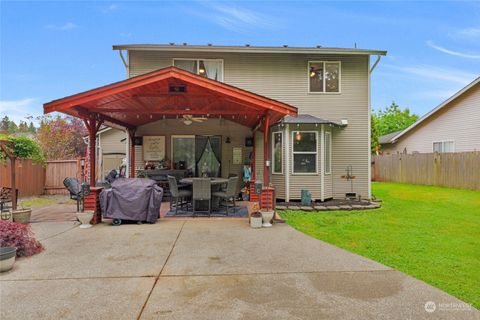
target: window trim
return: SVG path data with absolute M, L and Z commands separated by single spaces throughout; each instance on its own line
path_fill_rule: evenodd
M 307 93 L 310 94 L 328 94 L 326 95 L 334 94 L 334 95 L 343 93 L 342 92 L 341 80 L 342 78 L 342 70 L 341 61 L 334 61 L 325 60 L 321 61 L 307 61 Z M 322 63 L 323 65 L 323 71 L 325 74 L 325 64 L 328 63 L 338 63 L 339 67 L 339 79 L 338 77 L 339 83 L 339 91 L 337 92 L 326 92 L 325 89 L 325 76 L 323 76 L 323 87 L 324 91 L 320 92 L 310 91 L 310 64 L 313 63 Z
M 271 173 L 274 175 L 283 175 L 284 173 L 283 166 L 284 168 L 284 151 L 284 136 L 283 131 L 273 131 L 272 134 L 271 138 L 272 140 L 272 168 Z M 281 135 L 282 149 L 282 159 L 280 167 L 280 172 L 275 172 L 275 146 L 275 134 L 279 134 Z
M 318 175 L 319 173 L 318 156 L 318 131 L 312 130 L 291 130 L 291 152 L 292 158 L 291 156 L 292 161 L 291 168 L 292 175 Z M 294 150 L 294 135 L 296 132 L 305 133 L 315 133 L 316 142 L 315 144 L 316 148 L 315 152 L 304 152 L 306 151 L 296 152 Z M 315 154 L 316 156 L 315 163 L 316 171 L 314 172 L 295 172 L 294 169 L 294 163 L 295 165 L 294 158 L 295 160 L 294 155 L 296 154 Z
M 440 140 L 432 141 L 432 153 L 435 153 L 434 148 L 434 144 L 437 143 L 442 143 L 442 150 L 443 148 L 443 144 L 449 142 L 451 142 L 453 145 L 453 151 L 447 152 L 443 151 L 438 153 L 454 153 L 456 149 L 455 140 L 451 139 L 452 140 Z
M 221 66 L 222 74 L 221 80 L 217 80 L 217 81 L 222 82 L 224 82 L 224 73 L 225 75 L 224 68 L 224 59 L 203 58 L 202 58 L 172 58 L 172 66 L 175 66 L 175 60 L 196 60 L 197 64 L 196 62 L 197 67 L 196 74 L 199 75 L 199 70 L 200 60 L 207 61 L 217 61 L 221 62 Z M 208 79 L 213 80 L 213 79 L 208 78 Z
M 325 141 L 323 141 L 324 145 L 324 157 L 325 155 L 324 162 L 324 174 L 327 175 L 331 175 L 331 171 L 332 163 L 331 161 L 332 157 L 332 135 L 330 131 L 325 131 L 324 134 L 324 139 Z M 326 165 L 326 161 L 327 149 L 325 148 L 327 136 L 329 137 L 329 141 L 328 160 L 329 167 L 327 169 Z

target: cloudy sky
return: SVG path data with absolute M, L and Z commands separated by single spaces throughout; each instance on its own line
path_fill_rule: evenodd
M 407 107 L 421 116 L 480 75 L 480 1 L 448 2 L 444 1 L 430 2 L 300 2 L 274 1 L 208 2 L 197 1 L 181 2 L 101 2 L 51 2 L 1 1 L 0 86 L 0 116 L 6 115 L 18 121 L 26 116 L 42 114 L 42 103 L 125 78 L 125 71 L 117 52 L 110 49 L 113 44 L 186 42 L 190 44 L 267 45 L 354 47 L 387 50 L 388 54 L 377 67 L 372 78 L 372 108 L 381 109 L 394 101 L 402 107 Z

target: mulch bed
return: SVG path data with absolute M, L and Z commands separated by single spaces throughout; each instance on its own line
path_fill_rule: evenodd
M 314 202 L 310 205 L 306 206 L 301 204 L 301 202 L 276 202 L 276 210 L 296 210 L 309 212 L 320 211 L 347 210 L 355 210 L 376 209 L 382 207 L 379 203 L 363 200 L 336 199 L 332 199 L 324 202 Z

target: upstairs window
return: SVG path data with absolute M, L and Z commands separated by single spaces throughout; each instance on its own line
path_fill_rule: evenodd
M 340 93 L 340 78 L 341 66 L 340 62 L 308 62 L 309 93 Z
M 178 68 L 191 72 L 210 79 L 223 82 L 223 60 L 215 59 L 173 59 L 173 65 Z
M 433 152 L 443 153 L 450 152 L 454 152 L 454 142 L 452 141 L 442 141 L 438 142 L 433 142 Z

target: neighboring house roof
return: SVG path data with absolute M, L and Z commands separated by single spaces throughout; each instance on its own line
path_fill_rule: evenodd
M 404 130 L 401 130 L 397 131 L 381 136 L 378 138 L 379 144 L 387 144 L 392 143 L 392 138 L 393 138 L 397 135 L 403 131 Z
M 414 123 L 408 127 L 404 130 L 399 132 L 396 136 L 392 137 L 390 143 L 395 143 L 398 139 L 406 134 L 422 123 L 436 113 L 445 107 L 450 103 L 472 88 L 476 85 L 480 83 L 480 77 L 478 77 L 469 84 L 460 90 L 449 98 L 443 102 L 438 106 L 426 114 Z
M 176 44 L 172 43 L 170 44 L 135 44 L 113 45 L 113 50 L 123 50 L 174 51 L 215 52 L 228 52 L 263 53 L 277 53 L 320 54 L 341 54 L 374 55 L 386 55 L 388 51 L 380 50 L 363 49 L 351 48 L 346 48 L 324 47 L 320 46 L 312 47 L 290 47 L 286 45 L 282 46 L 249 46 L 251 45 L 240 46 L 206 45 L 198 45 Z
M 283 118 L 280 122 L 280 123 L 287 124 L 332 124 L 338 126 L 342 126 L 341 124 L 336 122 L 320 118 L 307 114 L 299 114 L 296 116 L 287 116 Z

